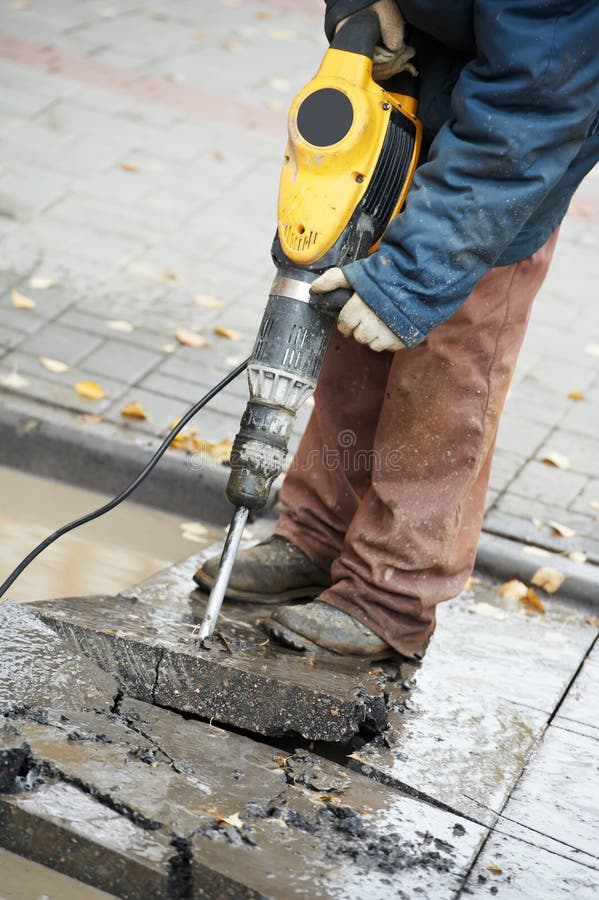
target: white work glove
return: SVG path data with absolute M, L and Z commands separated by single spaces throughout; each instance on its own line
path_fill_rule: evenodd
M 378 0 L 368 8 L 376 12 L 380 21 L 382 46 L 378 45 L 375 49 L 373 60 L 373 78 L 378 81 L 384 81 L 401 72 L 408 71 L 413 75 L 417 75 L 416 69 L 409 61 L 415 54 L 415 48 L 406 45 L 404 41 L 405 31 L 405 21 L 397 5 L 396 0 Z M 336 27 L 335 33 L 349 17 L 340 21 Z
M 342 308 L 337 321 L 338 328 L 345 337 L 353 336 L 359 343 L 368 345 L 373 351 L 396 351 L 405 348 L 405 345 L 355 292 Z M 317 293 L 326 293 L 341 288 L 352 288 L 340 268 L 331 268 L 318 277 L 311 285 L 311 290 Z

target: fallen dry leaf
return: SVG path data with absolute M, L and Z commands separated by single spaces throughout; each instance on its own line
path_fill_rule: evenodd
M 587 555 L 583 551 L 577 550 L 567 552 L 566 556 L 571 560 L 577 563 L 581 564 L 587 562 Z
M 496 874 L 501 874 L 503 870 L 496 864 L 495 863 L 491 863 L 487 865 L 487 869 L 492 872 Z
M 599 356 L 599 344 L 595 343 L 592 343 L 585 346 L 584 351 L 585 354 L 591 356 L 595 356 L 593 357 Z
M 240 817 L 238 813 L 233 814 L 229 816 L 216 815 L 215 822 L 218 825 L 224 824 L 230 826 L 240 829 L 243 827 L 243 822 Z
M 501 595 L 513 599 L 522 599 L 527 591 L 527 587 L 523 582 L 516 579 L 512 579 L 504 583 L 499 587 L 498 592 Z
M 545 556 L 543 557 L 551 556 L 551 553 L 545 548 L 534 545 L 524 545 L 522 548 L 522 553 L 529 555 L 536 556 Z
M 466 591 L 470 591 L 472 587 L 473 582 L 472 581 L 472 576 L 469 576 L 466 580 L 463 590 Z
M 272 40 L 279 41 L 289 41 L 294 40 L 296 36 L 296 32 L 291 29 L 270 29 L 267 33 L 267 37 Z
M 550 526 L 554 533 L 561 537 L 567 538 L 571 538 L 575 536 L 577 532 L 572 528 L 568 526 L 560 524 L 559 522 L 549 520 L 547 524 Z
M 203 40 L 205 36 L 205 32 L 200 30 L 196 30 L 193 34 L 192 37 L 196 40 L 201 41 Z
M 277 99 L 272 98 L 266 101 L 265 106 L 272 111 L 277 112 L 283 109 L 283 103 Z
M 272 76 L 266 80 L 266 84 L 267 84 L 272 88 L 278 91 L 282 92 L 287 91 L 290 87 L 290 83 L 287 79 L 277 76 Z
M 177 71 L 169 73 L 165 76 L 166 80 L 167 80 L 173 83 L 183 83 L 185 80 L 185 75 L 181 72 L 175 72 Z
M 580 390 L 572 390 L 567 394 L 568 398 L 572 399 L 573 400 L 579 401 L 584 399 L 584 395 L 582 391 Z
M 121 163 L 121 168 L 125 171 L 133 173 L 136 173 L 140 171 L 140 167 L 136 163 L 129 161 L 125 161 Z
M 191 347 L 198 348 L 209 346 L 209 342 L 202 336 L 186 328 L 179 328 L 175 333 L 176 338 L 180 344 Z
M 212 152 L 212 156 L 214 160 L 221 163 L 224 159 L 224 155 L 222 151 L 218 149 Z
M 35 301 L 14 289 L 11 294 L 11 304 L 14 308 L 29 311 L 35 309 L 36 305 Z
M 599 511 L 599 501 L 591 501 L 588 506 L 594 510 Z
M 9 388 L 18 390 L 26 387 L 29 383 L 28 379 L 22 376 L 14 369 L 8 374 L 0 376 L 0 385 Z
M 50 371 L 57 374 L 61 374 L 69 371 L 69 365 L 59 360 L 47 357 L 40 357 L 39 360 L 40 364 Z
M 507 614 L 502 610 L 490 604 L 483 601 L 480 601 L 467 608 L 471 611 L 479 615 L 498 620 L 504 620 Z
M 539 458 L 541 461 L 563 470 L 566 470 L 570 468 L 570 461 L 568 457 L 555 451 L 549 451 Z
M 55 286 L 56 282 L 53 278 L 46 276 L 32 276 L 29 280 L 28 284 L 31 288 L 35 289 L 42 290 L 48 289 Z
M 541 588 L 548 593 L 555 593 L 561 586 L 567 577 L 557 570 L 551 567 L 541 567 L 536 571 L 531 579 L 531 583 Z
M 218 326 L 214 328 L 214 333 L 219 336 L 226 338 L 230 340 L 237 341 L 243 340 L 244 336 L 241 332 L 239 332 L 234 329 L 229 328 L 222 326 Z
M 164 353 L 173 353 L 177 347 L 173 344 L 169 343 L 168 344 L 164 344 L 161 348 Z
M 139 420 L 148 420 L 148 415 L 140 401 L 132 401 L 121 408 L 120 412 L 121 416 L 128 418 Z
M 536 527 L 540 529 L 544 526 L 544 521 L 538 518 L 534 518 L 531 520 L 535 527 Z
M 211 457 L 217 463 L 224 463 L 229 461 L 232 445 L 232 441 L 226 438 L 216 442 L 205 441 L 194 437 L 194 451 L 204 453 Z
M 257 19 L 262 20 L 266 20 L 272 17 L 272 13 L 270 11 L 264 10 L 260 10 L 262 11 L 257 12 L 256 17 Z
M 86 399 L 95 400 L 99 400 L 105 397 L 105 391 L 100 385 L 92 381 L 83 381 L 75 384 L 74 389 L 77 393 L 77 394 Z
M 109 320 L 104 322 L 105 326 L 111 329 L 116 331 L 128 333 L 134 331 L 134 325 L 126 320 Z
M 209 308 L 213 309 L 222 307 L 223 303 L 214 297 L 208 295 L 198 294 L 194 299 L 195 303 L 199 306 L 203 308 Z
M 231 40 L 223 40 L 220 44 L 222 49 L 228 52 L 235 52 L 240 49 L 240 45 L 238 42 Z
M 544 605 L 532 587 L 529 587 L 524 596 L 520 598 L 521 602 L 528 607 L 540 613 L 545 613 L 545 609 Z
M 192 521 L 190 522 L 184 522 L 180 524 L 183 539 L 198 542 L 202 542 L 208 533 L 208 528 L 201 523 Z

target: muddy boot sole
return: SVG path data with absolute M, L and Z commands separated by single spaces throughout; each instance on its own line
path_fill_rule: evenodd
M 226 593 L 226 599 L 238 602 L 262 605 L 274 605 L 296 600 L 304 599 L 309 600 L 313 599 L 321 593 L 324 585 L 315 585 L 290 589 L 271 595 L 255 592 L 237 590 L 229 586 Z M 199 587 L 209 593 L 213 586 L 215 580 L 200 570 L 194 574 L 194 580 Z

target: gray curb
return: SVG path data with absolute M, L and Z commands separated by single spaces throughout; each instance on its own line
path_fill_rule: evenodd
M 0 464 L 36 475 L 50 478 L 101 492 L 111 496 L 119 492 L 138 475 L 160 443 L 158 439 L 136 434 L 129 430 L 101 422 L 86 426 L 70 411 L 3 394 L 0 410 Z M 232 509 L 224 494 L 228 473 L 225 466 L 198 468 L 190 464 L 187 455 L 176 451 L 167 451 L 149 477 L 131 496 L 132 501 L 217 525 L 229 523 Z
M 599 567 L 588 563 L 577 563 L 561 555 L 549 552 L 538 554 L 528 545 L 502 537 L 483 532 L 480 537 L 476 560 L 477 570 L 503 580 L 518 579 L 529 583 L 536 570 L 543 566 L 554 568 L 567 577 L 557 595 L 599 606 Z

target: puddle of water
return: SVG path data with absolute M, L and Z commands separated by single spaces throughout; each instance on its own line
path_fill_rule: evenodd
M 0 848 L 0 870 L 2 881 L 0 896 L 3 900 L 111 900 L 112 895 L 52 870 L 32 861 Z
M 183 519 L 126 500 L 122 505 L 105 516 L 67 535 L 42 553 L 18 579 L 8 593 L 11 599 L 23 602 L 84 594 L 113 593 L 131 586 L 161 569 L 201 549 L 202 544 L 183 539 L 180 526 Z M 67 522 L 98 507 L 110 497 L 0 466 L 0 583 L 27 553 L 50 533 Z M 210 529 L 206 537 L 206 543 L 222 532 Z

